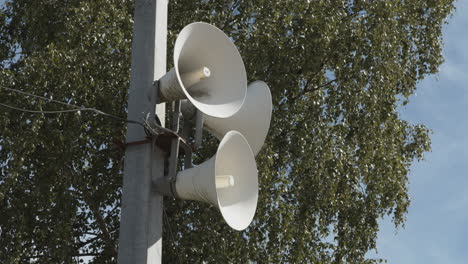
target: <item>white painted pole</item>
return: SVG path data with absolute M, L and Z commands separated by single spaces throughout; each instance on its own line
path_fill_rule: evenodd
M 149 144 L 127 146 L 125 156 L 121 217 L 118 259 L 118 264 L 161 264 L 162 230 L 163 216 L 163 197 L 152 190 L 152 179 L 163 177 L 164 165 L 163 151 Z M 131 69 L 131 74 L 128 107 L 128 119 L 141 120 L 150 112 L 150 120 L 154 120 L 154 108 L 157 97 L 152 83 L 166 73 L 167 12 L 168 0 L 135 0 L 135 6 Z M 140 126 L 129 124 L 127 130 L 126 139 L 127 143 L 145 139 L 145 133 Z M 156 110 L 160 120 L 164 126 L 165 114 L 165 104 L 159 104 Z

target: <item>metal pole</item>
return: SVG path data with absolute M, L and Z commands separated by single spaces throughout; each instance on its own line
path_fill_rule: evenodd
M 118 255 L 118 264 L 161 264 L 163 197 L 152 190 L 152 180 L 164 176 L 164 152 L 149 142 L 148 144 L 127 146 L 125 156 L 119 248 Z M 157 97 L 157 93 L 152 83 L 166 73 L 167 12 L 168 0 L 136 0 L 135 5 L 130 86 L 128 106 L 128 119 L 141 120 L 149 113 L 149 120 L 154 121 L 155 108 Z M 127 142 L 139 141 L 145 139 L 145 133 L 141 127 L 133 125 L 128 125 L 126 137 Z M 163 126 L 165 118 L 165 104 L 159 104 L 156 111 Z

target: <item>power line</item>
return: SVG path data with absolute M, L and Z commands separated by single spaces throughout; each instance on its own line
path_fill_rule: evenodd
M 19 90 L 17 89 L 7 87 L 0 85 L 0 88 L 14 92 L 34 97 L 45 100 L 50 102 L 54 102 L 63 105 L 70 106 L 76 108 L 83 108 L 69 103 L 67 103 L 49 98 L 48 98 L 44 96 L 37 95 Z
M 10 91 L 25 95 L 34 97 L 40 99 L 75 108 L 76 109 L 58 110 L 53 111 L 39 110 L 32 110 L 20 108 L 2 103 L 0 105 L 6 108 L 23 112 L 39 114 L 54 114 L 74 112 L 87 111 L 91 111 L 104 116 L 111 118 L 115 120 L 122 121 L 128 123 L 132 123 L 137 124 L 146 129 L 145 125 L 141 122 L 130 120 L 109 114 L 97 109 L 93 108 L 82 107 L 72 104 L 56 100 L 42 96 L 30 93 L 16 89 L 0 85 L 0 88 Z
M 48 110 L 33 110 L 21 108 L 2 103 L 0 103 L 0 106 L 14 110 L 28 113 L 39 114 L 54 114 L 74 112 L 87 111 L 91 111 L 103 116 L 113 119 L 117 121 L 136 124 L 140 125 L 144 130 L 147 135 L 155 136 L 161 133 L 169 133 L 179 137 L 181 137 L 177 134 L 172 131 L 161 126 L 161 122 L 157 116 L 155 116 L 155 123 L 151 122 L 146 119 L 142 122 L 130 120 L 106 113 L 100 110 L 93 108 L 86 107 L 82 107 L 72 104 L 33 94 L 31 93 L 8 87 L 0 85 L 0 88 L 28 96 L 31 96 L 43 100 L 56 103 L 67 106 L 73 107 L 75 109 L 55 110 L 52 111 Z
M 64 110 L 57 110 L 53 111 L 41 110 L 32 110 L 21 108 L 16 107 L 9 105 L 1 103 L 0 104 L 2 106 L 11 109 L 15 110 L 29 113 L 46 114 L 54 114 L 71 112 L 88 111 L 95 111 L 95 109 L 87 108 L 83 108 Z

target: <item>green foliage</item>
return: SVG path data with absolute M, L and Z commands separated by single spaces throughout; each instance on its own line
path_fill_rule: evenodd
M 270 132 L 264 147 L 257 159 L 260 184 L 259 204 L 253 224 L 244 232 L 230 231 L 215 208 L 199 203 L 165 199 L 170 222 L 164 226 L 164 263 L 372 263 L 380 261 L 366 258 L 365 254 L 375 248 L 379 217 L 391 216 L 397 227 L 403 225 L 410 201 L 408 195 L 408 175 L 410 165 L 430 149 L 429 131 L 424 125 L 408 123 L 400 118 L 396 109 L 415 92 L 417 82 L 429 74 L 436 73 L 443 60 L 441 53 L 441 27 L 454 8 L 451 0 L 379 1 L 350 1 L 260 0 L 254 1 L 174 0 L 169 3 L 169 55 L 178 32 L 188 23 L 200 20 L 216 25 L 233 38 L 244 59 L 250 80 L 264 79 L 272 89 L 274 110 Z M 37 115 L 2 109 L 0 120 L 0 263 L 75 263 L 81 255 L 95 256 L 91 263 L 115 263 L 118 237 L 123 158 L 124 152 L 113 143 L 124 139 L 126 125 L 89 112 L 54 115 Z M 130 66 L 133 0 L 119 0 L 9 0 L 3 5 L 0 17 L 0 84 L 56 99 L 99 109 L 125 118 Z M 0 102 L 29 109 L 58 110 L 61 106 L 0 90 Z M 217 143 L 207 136 L 205 147 L 197 156 L 199 162 L 212 155 Z

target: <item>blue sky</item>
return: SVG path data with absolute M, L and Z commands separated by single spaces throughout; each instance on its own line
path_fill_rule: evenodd
M 426 160 L 413 165 L 409 176 L 410 182 L 410 194 L 412 201 L 407 218 L 406 227 L 396 231 L 389 219 L 383 220 L 377 246 L 379 250 L 377 256 L 387 259 L 389 263 L 408 264 L 419 263 L 430 264 L 434 263 L 463 264 L 468 263 L 468 131 L 468 7 L 468 1 L 456 1 L 457 9 L 444 29 L 444 52 L 445 62 L 440 68 L 440 73 L 435 76 L 428 77 L 418 85 L 417 96 L 412 96 L 409 105 L 400 109 L 401 117 L 414 123 L 420 123 L 424 124 L 433 130 L 432 139 L 432 153 L 426 153 Z

